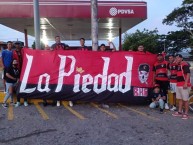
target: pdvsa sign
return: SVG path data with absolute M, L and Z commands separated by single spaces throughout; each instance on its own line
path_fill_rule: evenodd
M 115 16 L 119 14 L 123 15 L 127 15 L 134 14 L 134 10 L 132 9 L 118 9 L 114 7 L 112 7 L 109 11 L 109 12 L 111 16 Z

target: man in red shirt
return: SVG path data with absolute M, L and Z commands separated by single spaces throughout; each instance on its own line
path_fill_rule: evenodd
M 176 111 L 176 91 L 177 75 L 177 70 L 178 66 L 175 60 L 175 56 L 173 55 L 169 55 L 169 59 L 168 63 L 169 61 L 168 66 L 169 74 L 168 78 L 169 76 L 170 86 L 170 91 L 173 95 L 173 107 L 169 110 L 173 111 Z
M 188 104 L 189 93 L 191 88 L 190 79 L 190 71 L 189 66 L 187 62 L 183 61 L 183 58 L 181 54 L 178 54 L 176 57 L 176 61 L 178 65 L 177 74 L 177 81 L 176 94 L 176 98 L 179 99 L 179 107 L 178 112 L 176 112 L 171 115 L 176 116 L 182 117 L 182 119 L 188 119 L 189 103 Z M 182 109 L 183 105 L 185 108 L 185 110 L 184 115 Z
M 15 42 L 14 46 L 15 44 L 15 50 L 13 50 L 13 59 L 17 60 L 18 64 L 18 69 L 21 71 L 22 64 L 23 58 L 22 59 L 23 52 L 20 45 L 20 42 L 16 41 L 18 42 Z
M 80 38 L 80 48 L 79 46 L 78 50 L 88 50 L 88 48 L 89 47 L 85 46 L 85 39 L 84 38 Z
M 55 36 L 55 40 L 56 44 L 55 42 L 51 47 L 51 50 L 65 50 L 69 48 L 69 46 L 64 43 L 61 43 L 60 36 Z M 56 105 L 55 104 L 59 107 L 60 105 L 60 101 L 55 102 L 54 100 L 52 105 Z M 45 107 L 47 104 L 47 102 L 44 98 L 43 103 Z
M 162 53 L 158 53 L 157 56 L 157 60 L 154 65 L 153 68 L 153 73 L 154 71 L 153 78 L 154 85 L 157 84 L 159 84 L 161 89 L 165 95 L 166 96 L 165 105 L 165 109 L 169 109 L 169 107 L 167 101 L 167 94 L 169 86 L 168 73 L 168 68 L 167 70 L 168 62 L 164 60 L 164 57 Z
M 61 43 L 60 36 L 56 36 L 55 38 L 55 42 L 57 43 L 55 43 L 51 46 L 51 50 L 63 50 L 68 49 L 69 46 L 64 43 Z

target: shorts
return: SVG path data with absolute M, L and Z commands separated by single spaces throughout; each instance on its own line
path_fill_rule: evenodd
M 5 79 L 6 74 L 6 70 L 4 68 L 2 75 L 2 79 Z
M 183 87 L 181 86 L 179 87 L 178 85 L 176 88 L 176 98 L 179 99 L 183 100 L 184 101 L 188 101 L 189 97 L 189 92 L 190 94 L 191 87 L 186 88 L 188 89 L 183 89 Z
M 2 75 L 2 79 L 4 79 L 4 71 L 3 69 Z
M 170 83 L 170 89 L 171 93 L 176 93 L 176 83 Z

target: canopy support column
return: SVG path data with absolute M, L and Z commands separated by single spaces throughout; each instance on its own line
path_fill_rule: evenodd
M 91 29 L 92 45 L 92 49 L 93 51 L 97 51 L 98 49 L 98 4 L 97 0 L 91 0 Z
M 40 22 L 39 7 L 39 0 L 33 0 L 34 4 L 34 22 L 35 36 L 35 48 L 37 49 L 41 49 L 40 44 Z
M 27 29 L 24 29 L 24 33 L 25 41 L 25 47 L 28 48 L 28 38 Z

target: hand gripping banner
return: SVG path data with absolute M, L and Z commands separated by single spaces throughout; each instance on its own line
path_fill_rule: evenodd
M 61 50 L 54 51 L 38 50 L 24 49 L 23 62 L 19 85 L 17 92 L 20 97 L 25 98 L 36 98 L 58 100 L 86 101 L 91 102 L 91 101 L 102 102 L 134 102 L 142 99 L 147 98 L 152 86 L 152 77 L 153 79 L 152 67 L 156 59 L 155 55 L 149 53 L 143 54 L 135 52 L 98 52 L 90 51 L 68 50 L 67 51 Z

